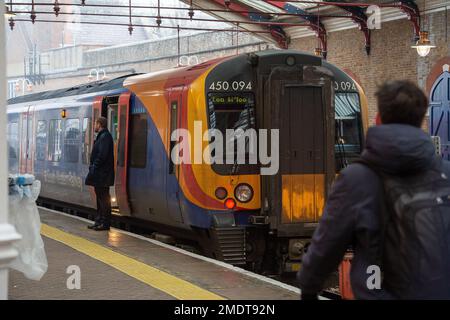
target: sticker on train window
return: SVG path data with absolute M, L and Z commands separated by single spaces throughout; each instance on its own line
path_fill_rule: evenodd
M 252 85 L 251 81 L 234 81 L 230 82 L 226 81 L 214 81 L 216 82 L 212 82 L 209 88 L 209 90 L 220 91 L 228 91 L 232 90 L 235 91 L 252 90 Z

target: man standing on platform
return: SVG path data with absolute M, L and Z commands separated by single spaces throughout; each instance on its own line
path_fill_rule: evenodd
M 110 230 L 111 214 L 111 198 L 109 193 L 109 189 L 114 183 L 114 165 L 113 138 L 107 128 L 107 118 L 101 117 L 96 120 L 94 129 L 97 135 L 92 151 L 90 160 L 89 172 L 84 183 L 94 187 L 97 201 L 97 214 L 94 225 L 87 226 L 89 228 L 97 231 Z

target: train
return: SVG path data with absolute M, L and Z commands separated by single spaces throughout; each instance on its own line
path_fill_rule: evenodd
M 281 273 L 297 271 L 322 212 L 328 191 L 336 175 L 362 151 L 367 123 L 367 98 L 358 83 L 343 71 L 320 57 L 295 50 L 268 50 L 218 58 L 197 64 L 143 74 L 132 74 L 109 80 L 103 80 L 63 89 L 30 94 L 10 99 L 7 106 L 8 122 L 7 132 L 9 167 L 10 173 L 31 173 L 42 183 L 40 198 L 88 210 L 96 209 L 95 193 L 84 182 L 89 166 L 90 153 L 95 140 L 93 125 L 100 116 L 106 117 L 114 141 L 115 181 L 111 191 L 115 215 L 150 225 L 157 232 L 177 238 L 194 240 L 205 255 L 238 266 Z M 233 155 L 225 161 L 217 161 L 229 156 L 229 150 L 211 150 L 212 132 L 225 134 L 232 129 L 242 133 L 255 132 L 259 142 L 267 141 L 265 157 L 261 159 L 261 143 L 254 149 L 248 136 L 244 138 L 244 160 L 249 159 L 257 149 L 256 161 L 237 162 Z M 179 161 L 195 158 L 195 142 L 216 161 Z M 237 135 L 225 138 L 236 149 Z M 194 137 L 195 133 L 205 134 L 200 138 Z M 173 132 L 189 133 L 184 136 Z M 277 163 L 267 163 L 270 158 Z

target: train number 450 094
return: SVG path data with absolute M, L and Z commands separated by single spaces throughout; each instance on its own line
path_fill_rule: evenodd
M 252 82 L 240 81 L 234 81 L 230 82 L 226 81 L 215 81 L 214 83 L 213 81 L 209 87 L 209 90 L 220 91 L 227 91 L 231 90 L 235 91 L 252 90 Z

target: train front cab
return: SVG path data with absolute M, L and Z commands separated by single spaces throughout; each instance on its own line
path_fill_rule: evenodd
M 235 57 L 218 64 L 205 79 L 205 94 L 209 116 L 209 128 L 224 131 L 223 125 L 230 129 L 257 129 L 259 133 L 258 140 L 264 139 L 260 130 L 267 130 L 268 151 L 272 150 L 272 131 L 279 131 L 279 141 L 273 141 L 278 145 L 279 163 L 235 165 L 231 164 L 213 164 L 212 168 L 219 178 L 228 176 L 231 185 L 235 181 L 248 183 L 253 189 L 256 199 L 246 208 L 238 201 L 241 208 L 234 208 L 234 225 L 226 226 L 226 222 L 216 221 L 211 231 L 217 245 L 210 246 L 220 249 L 221 238 L 245 245 L 245 257 L 248 264 L 257 269 L 272 269 L 276 272 L 283 272 L 286 268 L 294 271 L 291 265 L 298 265 L 308 238 L 312 235 L 322 211 L 327 192 L 335 175 L 334 150 L 334 112 L 332 102 L 334 78 L 332 72 L 322 66 L 321 58 L 292 51 L 269 51 Z M 263 168 L 275 167 L 279 170 L 263 175 Z M 226 217 L 226 214 L 215 214 L 214 218 Z M 235 102 L 239 100 L 244 101 L 243 106 Z M 225 101 L 235 101 L 229 105 Z M 272 154 L 272 162 L 277 160 Z
M 359 87 L 345 73 L 314 56 L 293 51 L 269 51 L 239 56 L 218 65 L 206 79 L 206 94 L 211 111 L 211 101 L 222 101 L 216 97 L 244 98 L 249 115 L 254 110 L 254 129 L 268 129 L 267 137 L 273 129 L 278 130 L 279 167 L 277 171 L 267 175 L 261 174 L 263 166 L 238 166 L 237 170 L 223 165 L 213 168 L 218 174 L 236 174 L 238 179 L 250 181 L 260 199 L 260 210 L 239 211 L 247 215 L 247 222 L 242 221 L 228 232 L 238 233 L 239 227 L 243 228 L 242 242 L 246 245 L 246 261 L 254 267 L 279 273 L 297 271 L 300 267 L 301 260 L 323 211 L 326 197 L 337 172 L 359 154 L 362 145 L 363 129 L 366 125 L 361 116 L 361 103 L 365 104 Z M 223 83 L 234 84 L 233 79 L 244 85 L 237 87 L 239 92 L 226 93 L 223 89 Z M 253 126 L 241 121 L 238 126 L 244 129 Z M 213 230 L 217 233 L 226 228 L 216 226 Z M 254 182 L 250 177 L 259 176 L 259 183 Z M 268 150 L 272 150 L 271 139 L 268 139 Z M 218 89 L 218 79 L 225 80 Z M 248 89 L 247 83 L 251 83 L 251 93 Z

